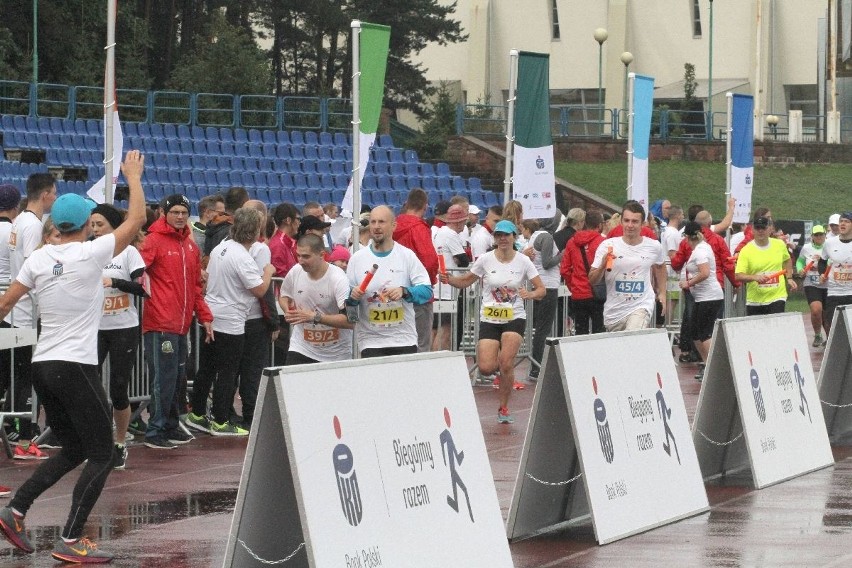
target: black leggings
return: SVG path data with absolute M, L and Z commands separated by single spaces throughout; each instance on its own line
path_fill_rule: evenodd
M 61 537 L 72 539 L 79 538 L 90 513 L 101 493 L 112 466 L 113 451 L 112 414 L 99 379 L 97 366 L 61 361 L 33 362 L 33 385 L 46 414 L 46 420 L 61 443 L 62 449 L 40 465 L 18 490 L 10 503 L 11 507 L 24 514 L 41 494 L 86 460 L 89 461 L 82 470 L 73 491 L 71 509 Z
M 244 334 L 235 335 L 217 331 L 214 340 L 208 343 L 201 341 L 199 352 L 199 368 L 196 372 L 191 399 L 192 410 L 194 414 L 204 416 L 206 412 L 207 399 L 212 386 L 213 401 L 212 414 L 215 422 L 223 424 L 229 421 L 236 390 L 236 378 L 239 371 L 240 358 L 244 345 Z
M 139 328 L 137 326 L 129 328 L 106 330 L 98 330 L 98 354 L 99 366 L 102 366 L 107 356 L 110 355 L 109 393 L 113 408 L 117 410 L 123 410 L 129 407 L 128 387 L 136 359 L 136 355 L 140 341 Z

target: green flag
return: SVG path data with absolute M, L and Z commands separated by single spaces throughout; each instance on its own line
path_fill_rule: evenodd
M 549 55 L 525 52 L 520 52 L 518 65 L 514 128 L 515 142 L 513 156 L 513 199 L 522 202 L 525 218 L 551 218 L 556 211 L 553 145 L 550 126 L 549 81 Z
M 359 96 L 360 112 L 354 119 L 358 125 L 359 162 L 358 175 L 363 179 L 369 157 L 369 150 L 375 141 L 382 107 L 387 59 L 389 49 L 390 27 L 381 25 L 361 22 L 358 59 L 359 63 L 359 75 L 355 79 L 359 81 L 360 91 Z M 352 183 L 351 180 L 342 204 L 343 209 L 352 211 Z

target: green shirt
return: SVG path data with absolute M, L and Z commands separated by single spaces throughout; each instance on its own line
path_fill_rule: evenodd
M 784 242 L 779 239 L 770 238 L 767 246 L 761 248 L 753 240 L 743 247 L 738 256 L 735 272 L 749 275 L 773 274 L 782 270 L 784 262 L 790 259 L 789 252 Z M 767 305 L 780 300 L 786 300 L 787 296 L 786 277 L 782 275 L 762 284 L 750 281 L 746 283 L 746 301 L 748 305 Z

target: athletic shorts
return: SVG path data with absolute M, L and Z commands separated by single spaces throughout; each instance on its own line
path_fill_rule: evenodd
M 824 306 L 827 296 L 827 289 L 814 286 L 804 286 L 804 293 L 807 300 L 808 304 L 810 304 L 817 301 L 822 303 Z
M 693 339 L 699 341 L 705 341 L 711 339 L 713 332 L 714 324 L 719 315 L 720 307 L 724 304 L 724 299 L 699 302 L 695 303 Z
M 502 334 L 506 332 L 513 332 L 518 334 L 524 336 L 526 324 L 526 319 L 521 318 L 514 319 L 506 323 L 499 324 L 484 322 L 480 322 L 479 327 L 479 340 L 487 339 L 500 341 Z

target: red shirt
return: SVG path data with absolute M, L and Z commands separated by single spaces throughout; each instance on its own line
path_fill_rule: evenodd
M 268 242 L 271 254 L 271 262 L 276 270 L 275 277 L 284 277 L 297 262 L 296 251 L 295 247 L 296 241 L 285 233 L 277 229 Z

